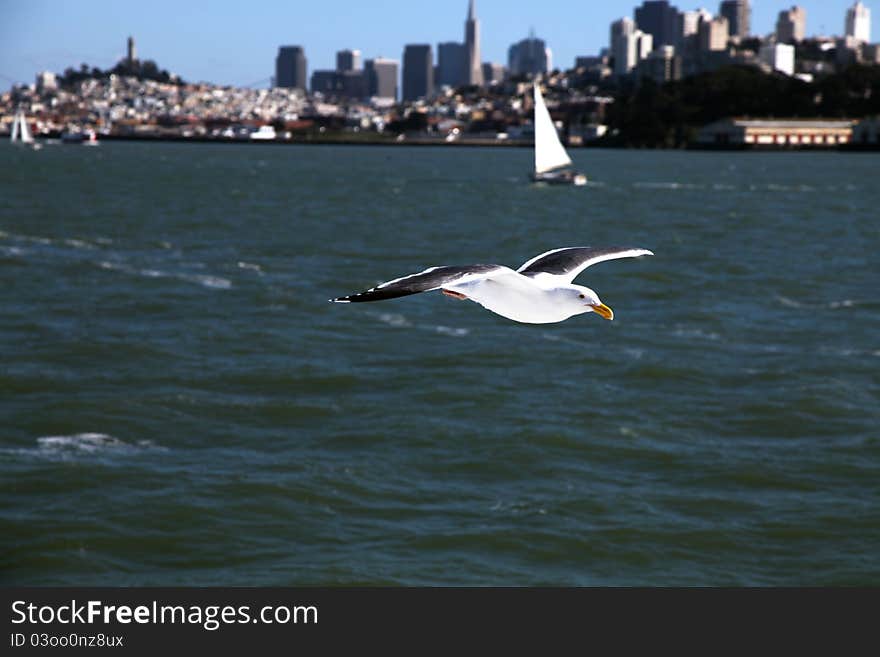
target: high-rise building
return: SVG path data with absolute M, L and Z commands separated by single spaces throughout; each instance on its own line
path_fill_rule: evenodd
M 627 16 L 611 24 L 611 55 L 614 61 L 614 74 L 620 76 L 629 74 L 654 48 L 652 35 L 637 29 L 634 22 Z
M 701 20 L 699 26 L 698 34 L 699 48 L 702 51 L 722 51 L 727 48 L 729 37 L 729 27 L 728 20 L 721 15 L 710 20 Z
M 412 44 L 405 46 L 403 57 L 403 100 L 411 101 L 426 97 L 433 93 L 434 86 L 433 75 L 433 55 L 431 46 L 427 44 Z
M 336 72 L 353 71 L 361 70 L 361 52 L 358 50 L 349 50 L 347 49 L 336 52 Z
M 713 15 L 707 9 L 699 9 L 697 10 L 681 12 L 680 33 L 683 39 L 687 39 L 688 37 L 697 35 L 699 30 L 699 25 L 701 21 L 712 21 Z
M 306 91 L 306 77 L 307 61 L 302 46 L 280 46 L 276 61 L 275 87 L 296 88 Z
M 862 2 L 855 2 L 853 6 L 847 10 L 845 25 L 845 36 L 852 36 L 857 41 L 863 43 L 869 43 L 871 29 L 870 20 L 870 9 L 865 6 Z
M 550 52 L 543 40 L 536 38 L 532 33 L 530 37 L 510 46 L 508 53 L 508 68 L 511 75 L 517 75 L 524 74 L 533 75 L 545 73 L 551 70 Z
M 632 69 L 632 63 L 628 54 L 628 46 L 625 41 L 627 37 L 635 32 L 635 25 L 633 20 L 627 17 L 623 17 L 617 21 L 612 22 L 610 29 L 610 54 L 613 59 L 613 71 L 615 75 L 625 75 Z
M 467 52 L 464 44 L 456 42 L 446 42 L 438 44 L 438 62 L 435 82 L 438 86 L 447 85 L 451 87 L 457 87 L 466 83 L 467 59 Z
M 749 0 L 723 0 L 720 5 L 719 14 L 728 20 L 729 28 L 729 35 L 737 37 L 747 37 L 750 33 L 750 26 L 751 10 Z
M 805 37 L 806 29 L 806 10 L 798 6 L 794 6 L 788 10 L 784 10 L 779 13 L 776 25 L 776 38 L 779 43 L 793 43 L 802 41 Z
M 679 11 L 674 7 L 670 6 L 668 0 L 645 0 L 640 7 L 635 8 L 635 24 L 638 29 L 652 36 L 655 47 L 666 45 L 679 46 L 681 22 Z
M 672 46 L 662 46 L 649 53 L 647 57 L 638 66 L 638 70 L 641 75 L 652 79 L 660 85 L 668 81 L 681 79 L 682 75 L 682 62 L 681 57 L 675 54 L 675 48 Z
M 339 78 L 336 71 L 330 70 L 316 70 L 312 72 L 310 83 L 310 89 L 312 93 L 320 93 L 329 96 L 334 96 L 338 95 L 340 90 Z
M 475 11 L 474 0 L 470 0 L 469 4 L 468 15 L 465 24 L 465 42 L 467 71 L 466 74 L 466 84 L 473 85 L 479 85 L 483 84 L 482 75 L 480 48 L 479 23 Z
M 364 70 L 366 75 L 368 95 L 380 98 L 388 98 L 396 100 L 398 93 L 397 81 L 398 77 L 398 61 L 380 58 L 370 59 L 365 61 Z
M 505 67 L 501 64 L 489 62 L 484 62 L 482 65 L 483 79 L 484 84 L 489 85 L 502 82 L 505 76 Z

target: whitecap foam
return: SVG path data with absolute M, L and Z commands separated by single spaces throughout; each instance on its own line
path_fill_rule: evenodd
M 779 302 L 787 307 L 798 308 L 821 309 L 831 309 L 833 310 L 845 308 L 851 308 L 865 304 L 866 302 L 852 299 L 834 300 L 823 303 L 805 303 L 780 295 L 775 296 Z
M 413 325 L 403 315 L 391 313 L 379 313 L 374 315 L 379 321 L 394 327 L 408 327 Z
M 258 264 L 250 263 L 242 261 L 238 261 L 237 266 L 241 269 L 243 269 L 257 272 L 259 275 L 263 275 L 262 267 Z
M 215 289 L 230 289 L 232 286 L 232 282 L 228 279 L 221 277 L 197 274 L 198 275 L 182 275 L 177 277 L 183 280 L 197 283 L 205 287 Z
M 636 182 L 632 185 L 637 188 L 651 189 L 680 190 L 700 189 L 704 186 L 690 183 L 681 183 L 673 181 L 669 182 Z
M 0 450 L 4 452 L 33 457 L 64 460 L 84 456 L 130 455 L 140 453 L 146 450 L 165 450 L 148 440 L 142 440 L 132 443 L 127 442 L 108 434 L 96 432 L 86 432 L 77 434 L 44 436 L 36 439 L 36 448 L 24 449 Z
M 455 337 L 463 337 L 469 335 L 469 330 L 464 328 L 447 327 L 447 326 L 438 325 L 432 327 L 434 331 L 441 334 L 450 336 Z
M 106 261 L 99 261 L 94 264 L 101 268 L 149 278 L 171 278 L 201 285 L 208 288 L 215 289 L 229 289 L 233 286 L 230 280 L 222 277 L 200 274 L 193 274 L 181 273 L 149 268 L 136 268 L 125 264 Z
M 37 438 L 38 445 L 43 449 L 56 450 L 70 449 L 87 452 L 92 452 L 102 449 L 114 449 L 126 446 L 124 442 L 110 435 L 101 433 L 82 433 L 73 435 L 49 436 Z
M 80 249 L 88 249 L 90 250 L 95 248 L 94 245 L 82 239 L 71 238 L 69 239 L 65 239 L 64 243 L 69 246 Z

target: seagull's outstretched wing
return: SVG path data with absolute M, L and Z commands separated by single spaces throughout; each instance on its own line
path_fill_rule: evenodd
M 541 254 L 527 261 L 516 271 L 527 276 L 549 275 L 557 278 L 560 282 L 571 283 L 583 270 L 592 265 L 608 260 L 649 255 L 654 255 L 647 249 L 627 247 L 566 247 L 552 250 Z
M 364 292 L 336 298 L 330 301 L 345 303 L 352 302 L 368 302 L 395 298 L 438 289 L 446 286 L 464 282 L 474 278 L 484 278 L 490 276 L 495 272 L 512 272 L 509 268 L 498 265 L 477 264 L 465 266 L 446 266 L 432 267 L 420 272 L 385 282 Z

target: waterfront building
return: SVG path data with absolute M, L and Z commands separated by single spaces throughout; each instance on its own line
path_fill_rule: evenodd
M 880 118 L 873 117 L 865 119 L 858 122 L 853 128 L 852 143 L 855 145 L 880 147 Z
M 552 56 L 544 41 L 532 35 L 509 47 L 508 54 L 508 68 L 511 75 L 533 75 L 542 74 L 551 70 Z
M 854 120 L 760 120 L 726 119 L 705 126 L 698 133 L 697 144 L 707 147 L 820 148 L 834 148 L 840 145 L 847 144 L 852 140 Z
M 403 57 L 403 100 L 411 101 L 427 97 L 432 94 L 434 89 L 433 72 L 433 55 L 431 46 L 427 44 L 412 44 L 405 46 Z
M 438 87 L 443 86 L 458 87 L 466 84 L 467 58 L 467 51 L 464 44 L 456 42 L 446 42 L 438 44 L 438 56 L 437 73 L 435 81 Z
M 788 10 L 784 10 L 779 13 L 776 26 L 776 40 L 781 43 L 796 43 L 801 41 L 805 38 L 806 28 L 806 10 L 799 6 L 793 6 Z
M 646 0 L 634 11 L 636 28 L 652 36 L 652 41 L 655 47 L 666 45 L 679 45 L 681 40 L 680 32 L 681 28 L 681 21 L 680 12 L 674 7 L 669 5 L 668 0 Z
M 729 39 L 729 27 L 727 19 L 721 16 L 708 20 L 701 20 L 698 30 L 698 39 L 700 51 L 722 51 L 726 50 Z
M 396 100 L 398 95 L 398 61 L 380 58 L 365 60 L 364 67 L 368 92 L 370 96 L 379 98 Z
M 851 36 L 857 41 L 863 43 L 869 43 L 871 27 L 870 24 L 870 9 L 865 6 L 862 2 L 855 2 L 853 6 L 847 10 L 845 24 L 845 36 Z
M 341 73 L 348 71 L 357 71 L 361 70 L 361 54 L 360 50 L 351 50 L 347 49 L 336 52 L 336 71 Z
M 789 76 L 794 75 L 795 69 L 795 47 L 789 44 L 773 43 L 766 43 L 760 48 L 759 59 L 772 70 L 781 72 Z
M 749 0 L 723 0 L 720 5 L 719 14 L 728 20 L 729 30 L 729 36 L 744 38 L 750 35 L 750 26 L 751 10 Z
M 279 87 L 306 90 L 306 77 L 307 63 L 304 49 L 300 46 L 280 46 L 276 61 L 276 67 L 275 86 Z
M 466 66 L 467 66 L 465 83 L 469 85 L 483 85 L 480 46 L 479 21 L 476 16 L 475 9 L 474 0 L 469 0 L 468 14 L 465 24 L 465 34 Z

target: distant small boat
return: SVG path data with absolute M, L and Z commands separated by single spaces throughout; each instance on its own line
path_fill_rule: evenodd
M 531 179 L 535 182 L 543 182 L 551 184 L 566 184 L 581 186 L 586 184 L 587 178 L 584 174 L 571 169 L 573 163 L 562 144 L 536 81 L 534 85 L 534 119 L 535 139 L 534 143 L 535 169 Z
M 99 144 L 97 136 L 94 130 L 86 129 L 87 130 L 69 131 L 62 133 L 61 138 L 62 143 L 69 144 L 75 144 L 95 146 Z
M 34 150 L 38 150 L 43 147 L 36 142 L 31 133 L 25 116 L 23 111 L 20 110 L 16 112 L 13 121 L 13 125 L 10 140 L 12 144 L 20 144 L 28 146 Z
M 274 140 L 278 137 L 273 126 L 269 125 L 262 125 L 255 131 L 250 133 L 250 140 Z

